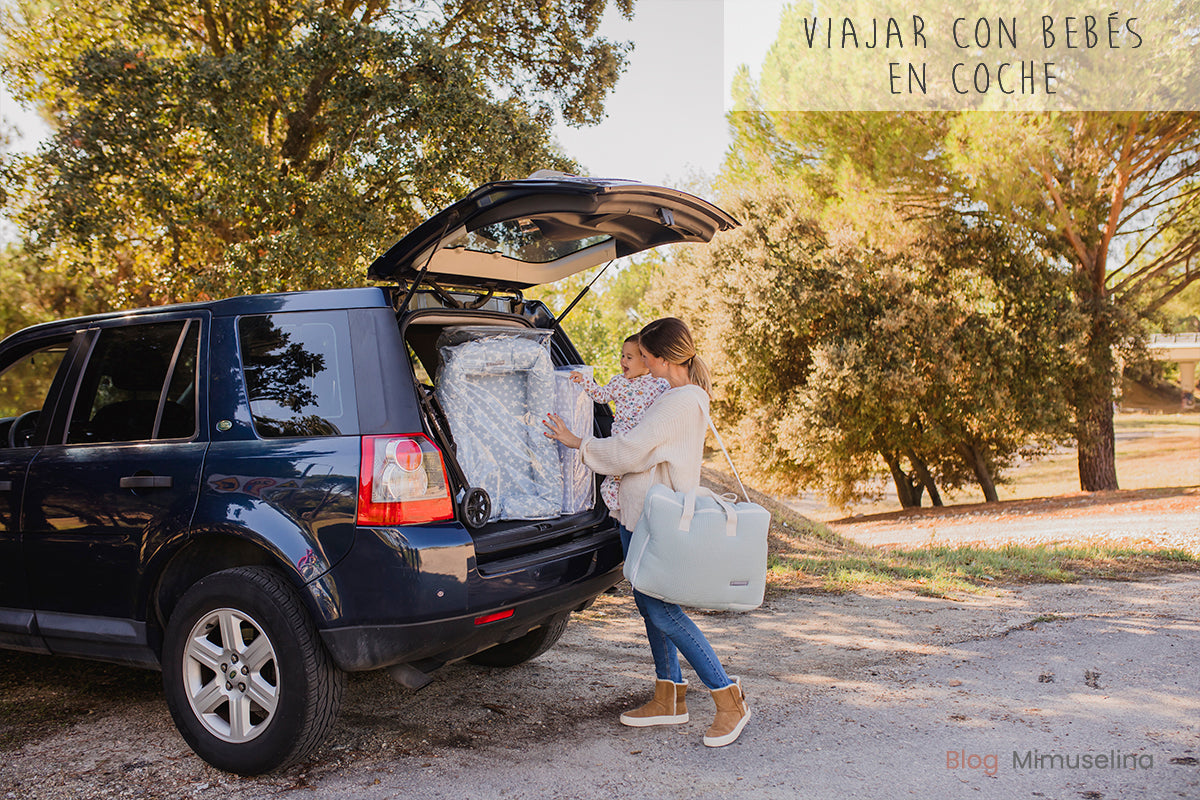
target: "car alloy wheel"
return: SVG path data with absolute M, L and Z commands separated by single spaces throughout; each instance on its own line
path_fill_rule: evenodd
M 185 651 L 184 679 L 188 700 L 196 716 L 210 733 L 224 741 L 236 744 L 255 739 L 270 723 L 278 703 L 279 679 L 275 649 L 259 623 L 246 613 L 232 608 L 219 608 L 197 621 L 189 636 Z

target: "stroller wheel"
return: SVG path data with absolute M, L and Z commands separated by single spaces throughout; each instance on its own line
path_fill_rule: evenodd
M 463 521 L 469 528 L 478 529 L 486 523 L 491 513 L 491 502 L 488 494 L 483 488 L 470 488 L 459 503 L 459 507 Z

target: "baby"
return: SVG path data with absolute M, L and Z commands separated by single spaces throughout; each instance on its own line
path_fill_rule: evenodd
M 585 392 L 593 401 L 614 404 L 613 435 L 625 433 L 633 429 L 656 398 L 669 387 L 667 381 L 650 375 L 641 354 L 638 335 L 634 334 L 625 339 L 622 347 L 621 362 L 622 373 L 613 377 L 605 386 L 601 387 L 590 378 L 578 372 L 570 372 L 570 380 L 582 385 Z M 600 487 L 601 496 L 610 511 L 616 511 L 620 505 L 618 500 L 620 476 L 606 476 Z

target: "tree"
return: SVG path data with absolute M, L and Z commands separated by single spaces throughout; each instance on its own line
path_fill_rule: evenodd
M 651 251 L 625 263 L 614 264 L 601 272 L 579 273 L 549 285 L 535 288 L 526 293 L 529 297 L 542 300 L 557 315 L 567 314 L 562 324 L 579 351 L 584 363 L 594 367 L 596 380 L 602 383 L 609 377 L 620 372 L 620 351 L 625 338 L 639 331 L 647 322 L 662 314 L 646 298 L 651 285 L 662 273 L 665 258 L 657 252 Z M 568 313 L 567 308 L 579 296 L 579 302 Z M 585 287 L 591 287 L 581 296 Z
M 765 174 L 803 184 L 832 207 L 841 202 L 847 184 L 870 187 L 906 221 L 952 213 L 966 218 L 983 216 L 1006 227 L 1021 246 L 1038 250 L 1049 281 L 1059 274 L 1072 277 L 1072 313 L 1089 321 L 1068 346 L 1073 359 L 1059 378 L 1070 387 L 1081 488 L 1090 491 L 1117 488 L 1112 412 L 1119 349 L 1135 336 L 1142 321 L 1200 277 L 1195 265 L 1200 247 L 1200 114 L 1168 111 L 993 113 L 984 111 L 862 112 L 832 110 L 804 113 L 804 91 L 811 91 L 796 63 L 795 36 L 809 9 L 799 4 L 784 11 L 779 41 L 768 56 L 758 86 L 742 75 L 731 120 L 735 139 L 726 170 L 730 180 L 752 180 Z M 1153 90 L 1186 90 L 1195 85 L 1194 10 L 1180 7 L 1170 25 L 1183 33 L 1158 44 L 1162 83 Z M 1074 57 L 1076 69 L 1092 71 L 1092 91 L 1112 65 Z
M 546 134 L 556 113 L 574 125 L 595 122 L 624 62 L 626 47 L 596 35 L 607 0 L 550 0 L 535 4 L 480 0 L 309 0 L 267 4 L 237 0 L 134 0 L 28 3 L 6 12 L 2 73 L 18 97 L 41 108 L 55 130 L 52 140 L 22 167 L 27 188 L 18 216 L 27 242 L 99 293 L 107 305 L 145 304 L 241 292 L 338 286 L 359 282 L 368 259 L 422 219 L 483 181 L 525 176 L 539 167 L 570 168 Z M 633 0 L 614 0 L 622 14 L 631 16 Z
M 974 202 L 985 203 L 993 215 L 1021 228 L 1072 271 L 1075 306 L 1089 321 L 1079 343 L 1071 381 L 1081 486 L 1086 492 L 1118 488 L 1113 427 L 1113 393 L 1118 375 L 1117 351 L 1123 340 L 1136 331 L 1136 325 L 1200 277 L 1193 263 L 1200 255 L 1200 227 L 1189 224 L 1200 210 L 1200 114 L 1135 112 L 1019 115 L 961 115 L 953 120 L 946 142 L 951 165 Z M 1000 140 L 1009 145 L 997 150 Z
M 737 455 L 761 479 L 783 490 L 819 486 L 833 502 L 846 503 L 866 493 L 883 467 L 891 477 L 903 506 L 918 506 L 926 493 L 940 505 L 939 488 L 956 488 L 976 480 L 988 499 L 997 499 L 995 484 L 1017 456 L 1055 444 L 1065 426 L 1066 399 L 1043 385 L 1063 367 L 1059 362 L 1062 285 L 1043 284 L 1040 292 L 1013 292 L 1043 275 L 995 226 L 961 224 L 954 218 L 898 226 L 888 249 L 840 223 L 851 208 L 885 229 L 887 213 L 851 196 L 829 216 L 822 200 L 785 181 L 740 188 L 721 202 L 744 226 L 723 236 L 712 249 L 680 252 L 668 273 L 675 279 L 653 291 L 650 300 L 692 321 L 703 354 L 711 359 L 719 392 L 713 408 L 734 429 Z

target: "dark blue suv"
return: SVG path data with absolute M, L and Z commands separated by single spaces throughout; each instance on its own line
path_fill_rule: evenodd
M 263 773 L 301 758 L 320 742 L 336 718 L 347 672 L 387 668 L 407 686 L 421 686 L 440 665 L 463 657 L 490 666 L 513 666 L 541 654 L 563 634 L 569 616 L 620 580 L 622 555 L 616 531 L 602 503 L 549 519 L 496 519 L 487 493 L 469 484 L 433 386 L 440 367 L 439 339 L 446 328 L 469 325 L 543 331 L 555 365 L 578 364 L 580 357 L 544 304 L 523 298 L 522 290 L 660 244 L 704 241 L 736 223 L 718 208 L 682 192 L 632 183 L 549 174 L 484 186 L 424 223 L 373 263 L 368 275 L 384 287 L 260 295 L 102 315 L 44 324 L 13 334 L 0 347 L 0 647 L 161 668 L 171 713 L 182 735 L 199 755 L 219 768 L 243 774 Z M 612 416 L 595 407 L 596 431 L 606 435 Z

